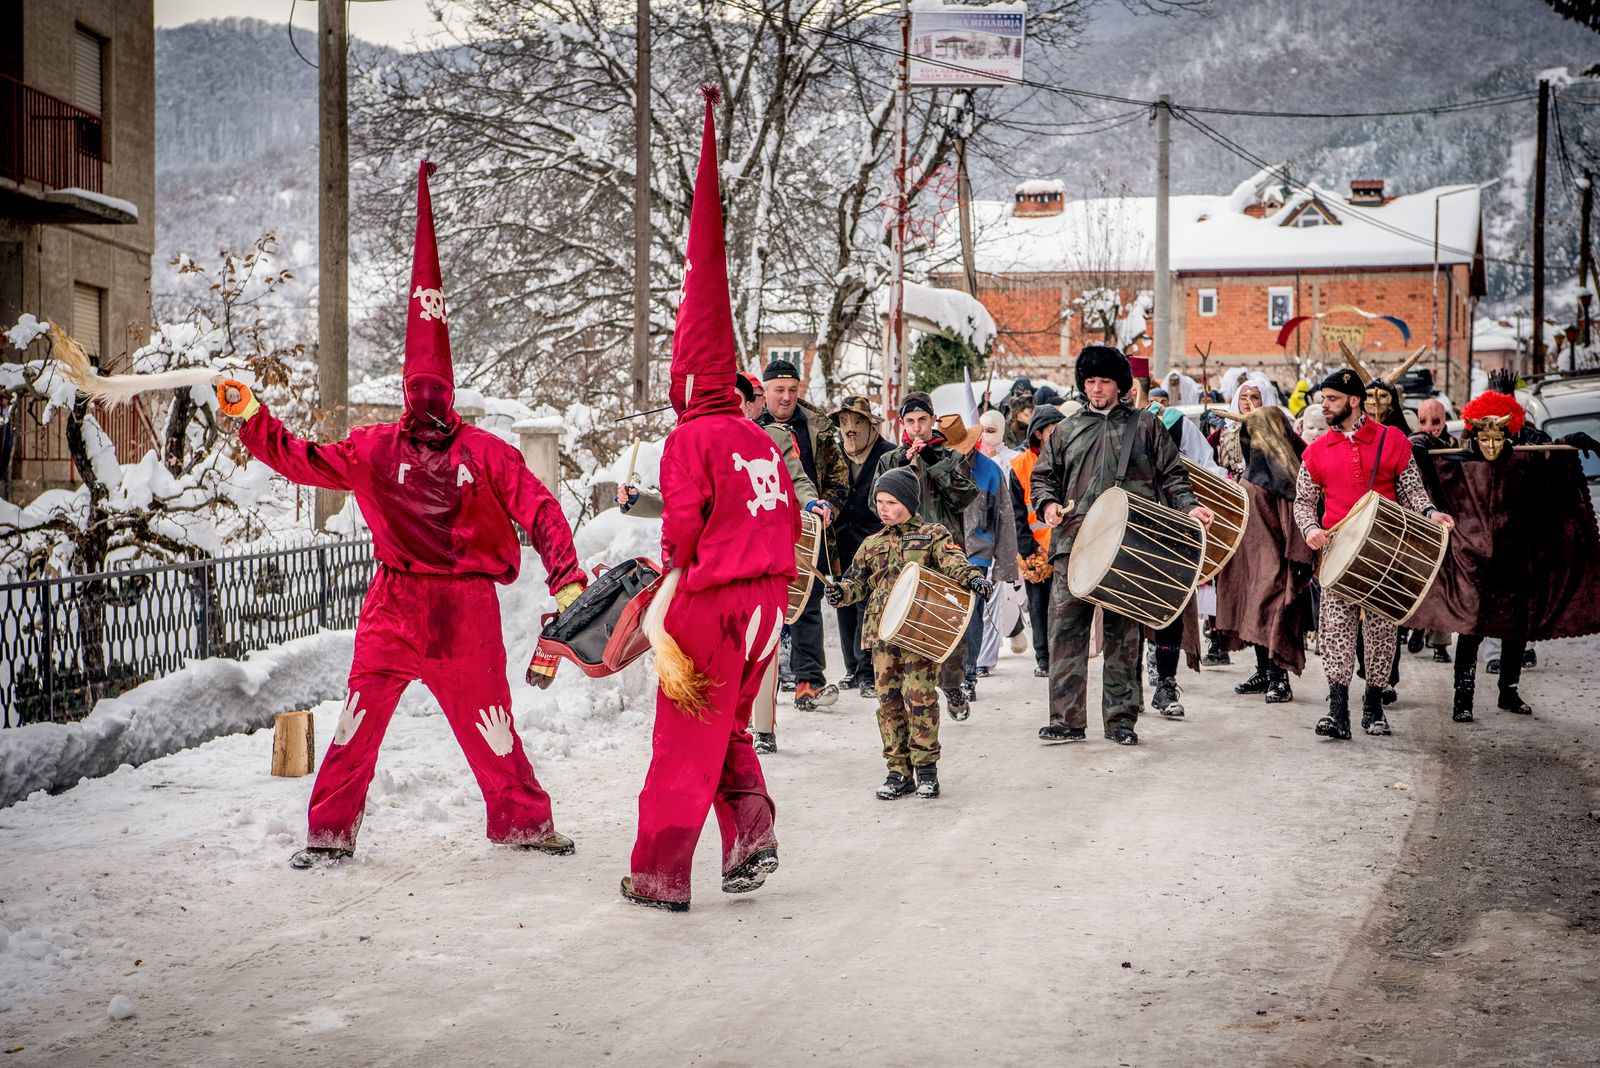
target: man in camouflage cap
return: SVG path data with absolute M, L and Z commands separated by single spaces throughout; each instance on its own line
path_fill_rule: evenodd
M 1133 378 L 1128 359 L 1114 347 L 1095 345 L 1085 347 L 1076 361 L 1076 383 L 1088 403 L 1061 423 L 1045 442 L 1030 477 L 1032 503 L 1042 521 L 1052 529 L 1049 551 L 1054 570 L 1050 610 L 1049 723 L 1038 732 L 1041 740 L 1052 743 L 1084 740 L 1086 732 L 1087 661 L 1094 606 L 1072 595 L 1067 578 L 1068 555 L 1088 510 L 1103 492 L 1116 484 L 1125 436 L 1133 435 L 1125 479 L 1120 484 L 1125 491 L 1188 512 L 1208 527 L 1213 513 L 1199 504 L 1186 476 L 1177 447 L 1156 418 L 1127 404 L 1121 397 L 1132 389 Z M 1105 737 L 1125 746 L 1138 743 L 1134 727 L 1143 702 L 1139 667 L 1140 625 L 1132 619 L 1106 609 L 1104 618 L 1102 705 Z

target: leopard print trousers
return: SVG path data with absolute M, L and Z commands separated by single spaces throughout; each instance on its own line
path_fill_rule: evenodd
M 1325 674 L 1329 682 L 1348 686 L 1353 678 L 1358 633 L 1364 642 L 1366 678 L 1370 680 L 1388 680 L 1392 671 L 1397 642 L 1396 625 L 1375 612 L 1365 612 L 1365 618 L 1359 605 L 1323 590 L 1319 623 L 1319 634 Z

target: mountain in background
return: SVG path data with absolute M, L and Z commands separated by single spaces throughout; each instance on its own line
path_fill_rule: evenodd
M 1071 87 L 1142 99 L 1170 91 L 1176 104 L 1313 112 L 1406 109 L 1526 90 L 1549 68 L 1584 69 L 1600 58 L 1600 38 L 1559 18 L 1538 0 L 1432 0 L 1399 4 L 1377 0 L 1334 0 L 1304 5 L 1272 0 L 1218 0 L 1208 8 L 1167 17 L 1130 17 L 1120 11 L 1092 29 L 1069 63 Z M 154 285 L 158 313 L 179 315 L 194 295 L 165 264 L 177 252 L 213 264 L 219 248 L 244 249 L 269 230 L 277 235 L 281 263 L 297 275 L 277 301 L 286 317 L 313 320 L 316 275 L 317 73 L 293 51 L 284 24 L 229 18 L 157 30 L 157 253 Z M 1492 306 L 1511 306 L 1529 289 L 1528 251 L 1535 107 L 1530 102 L 1447 115 L 1355 120 L 1198 116 L 1256 160 L 1289 163 L 1293 178 L 1342 190 L 1352 177 L 1382 177 L 1391 192 L 1412 192 L 1442 183 L 1502 181 L 1484 197 Z M 1030 125 L 1004 148 L 972 158 L 976 197 L 1007 198 L 1015 181 L 1031 177 L 1062 177 L 1071 195 L 1087 194 L 1105 179 L 1138 194 L 1154 189 L 1154 132 L 1130 105 L 1077 100 L 1058 94 L 985 89 L 979 105 Z M 1579 170 L 1589 143 L 1600 145 L 1600 108 L 1578 104 L 1580 95 L 1600 101 L 1600 87 L 1578 86 L 1569 95 L 1550 145 L 1550 282 L 1557 286 L 1576 256 L 1577 193 L 1572 175 L 1561 165 L 1559 143 Z M 1258 166 L 1177 120 L 1173 124 L 1173 193 L 1226 192 Z M 352 234 L 352 321 L 396 297 L 362 269 L 362 234 Z M 1126 123 L 1113 129 L 1065 125 L 1119 114 Z M 295 35 L 301 52 L 314 60 L 315 35 Z

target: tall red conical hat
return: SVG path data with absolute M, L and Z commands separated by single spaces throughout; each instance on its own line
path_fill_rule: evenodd
M 453 374 L 445 306 L 428 179 L 437 169 L 435 164 L 423 159 L 419 167 L 417 199 L 417 220 L 405 336 L 404 375 L 408 377 L 420 373 L 429 373 L 437 376 L 453 386 Z
M 730 300 L 719 186 L 713 110 L 721 95 L 716 86 L 702 86 L 705 104 L 702 144 L 691 211 L 681 300 L 673 336 L 670 397 L 679 417 L 740 409 L 733 378 L 737 369 L 737 353 Z

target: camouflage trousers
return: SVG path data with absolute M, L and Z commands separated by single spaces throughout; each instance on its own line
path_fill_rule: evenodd
M 871 654 L 878 699 L 877 718 L 883 745 L 883 755 L 889 769 L 910 777 L 913 767 L 935 764 L 940 756 L 939 730 L 940 708 L 936 686 L 941 666 L 926 658 L 894 646 L 878 645 Z
M 1087 728 L 1088 656 L 1095 605 L 1071 595 L 1067 579 L 1067 555 L 1055 558 L 1049 609 L 1049 723 L 1074 728 Z M 1139 666 L 1141 631 L 1138 622 L 1108 610 L 1103 613 L 1104 635 L 1102 689 L 1102 713 L 1105 730 L 1134 727 L 1142 706 L 1142 681 Z

